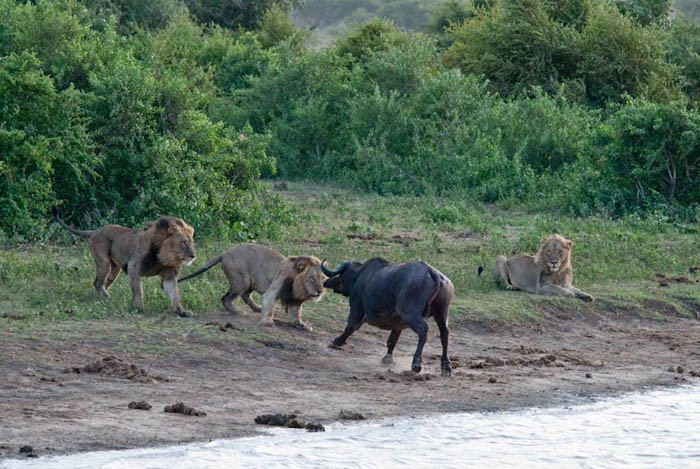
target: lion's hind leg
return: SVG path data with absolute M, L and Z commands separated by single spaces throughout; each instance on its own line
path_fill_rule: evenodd
M 251 299 L 252 289 L 241 294 L 241 297 L 245 302 L 254 312 L 259 313 L 263 310 L 260 306 L 254 302 L 252 298 Z
M 495 259 L 494 278 L 494 282 L 498 285 L 504 285 L 508 289 L 513 289 L 517 288 L 511 283 L 510 277 L 508 271 L 507 259 L 504 255 L 500 255 Z
M 109 280 L 112 270 L 112 263 L 108 254 L 102 255 L 100 253 L 93 251 L 93 256 L 95 261 L 96 269 L 95 279 L 93 283 L 94 287 L 99 295 L 104 298 L 108 298 L 109 296 L 107 289 L 111 283 Z
M 241 294 L 238 290 L 233 287 L 230 287 L 225 295 L 221 299 L 222 304 L 225 310 L 231 314 L 238 315 L 245 315 L 244 311 L 240 310 L 233 305 L 233 301 L 239 296 L 241 296 Z
M 110 271 L 105 281 L 104 285 L 105 289 L 109 289 L 110 287 L 119 276 L 122 269 L 117 263 L 111 261 L 111 266 Z

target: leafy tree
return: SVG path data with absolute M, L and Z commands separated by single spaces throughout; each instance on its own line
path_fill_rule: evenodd
M 603 5 L 592 12 L 589 20 L 580 37 L 581 60 L 578 64 L 578 77 L 585 83 L 588 99 L 594 104 L 600 105 L 610 101 L 619 102 L 627 96 L 666 100 L 677 95 L 677 87 L 674 81 L 674 68 L 667 63 L 661 41 L 662 37 L 659 29 L 636 26 L 632 20 L 620 14 L 613 8 Z
M 626 189 L 628 206 L 643 208 L 664 202 L 670 205 L 698 203 L 700 195 L 700 114 L 696 111 L 688 110 L 683 103 L 660 104 L 641 99 L 630 101 L 623 106 L 618 106 L 601 136 L 608 162 L 616 178 L 615 183 L 617 187 Z
M 269 48 L 283 41 L 289 41 L 295 48 L 300 48 L 303 43 L 309 36 L 309 32 L 296 27 L 289 17 L 287 12 L 283 10 L 278 6 L 274 6 L 265 12 L 259 28 L 259 35 L 262 45 Z
M 60 92 L 56 90 L 51 79 L 43 73 L 40 62 L 35 56 L 27 52 L 19 54 L 12 53 L 0 59 L 0 174 L 0 230 L 11 238 L 40 239 L 44 233 L 43 220 L 55 198 L 70 197 L 76 205 L 85 207 L 91 200 L 90 188 L 95 181 L 93 168 L 96 163 L 87 136 L 83 114 L 80 108 L 83 99 L 73 88 Z
M 34 53 L 40 61 L 44 72 L 54 78 L 57 89 L 65 89 L 72 85 L 80 89 L 88 89 L 89 74 L 98 72 L 120 47 L 118 39 L 109 25 L 105 25 L 100 32 L 91 26 L 93 18 L 83 5 L 74 0 L 38 0 L 32 3 L 21 4 L 8 0 L 0 0 L 0 56 L 27 51 Z
M 454 27 L 451 31 L 456 41 L 445 53 L 445 61 L 450 66 L 457 66 L 465 72 L 483 75 L 492 82 L 496 90 L 506 95 L 520 92 L 538 86 L 550 92 L 556 92 L 561 83 L 575 76 L 575 65 L 578 59 L 573 31 L 552 19 L 541 0 L 510 0 L 506 9 L 493 9 Z
M 303 0 L 184 0 L 192 14 L 201 24 L 216 24 L 225 28 L 249 30 L 257 29 L 260 25 L 266 12 L 272 8 L 276 7 L 286 12 L 303 4 Z
M 188 11 L 183 0 L 151 0 L 147 1 L 135 0 L 81 0 L 84 4 L 99 16 L 114 16 L 118 23 L 120 32 L 127 34 L 143 29 L 148 30 L 156 30 L 164 28 L 173 18 Z
M 690 99 L 695 101 L 700 100 L 700 25 L 692 22 L 684 18 L 679 18 L 672 23 L 664 42 L 665 48 L 667 52 L 669 61 L 678 68 L 682 76 L 681 86 L 683 91 Z
M 620 12 L 631 17 L 640 24 L 646 26 L 654 24 L 661 24 L 669 22 L 669 14 L 674 0 L 615 0 L 615 4 Z
M 404 44 L 402 45 L 409 46 L 406 40 L 407 36 L 398 33 L 396 26 L 390 21 L 383 19 L 375 19 L 359 26 L 356 30 L 345 38 L 337 41 L 335 45 L 337 54 L 342 55 L 348 54 L 358 61 L 362 61 L 373 53 L 379 51 L 386 50 L 393 45 Z
M 448 48 L 454 41 L 454 37 L 448 32 L 451 28 L 456 27 L 468 19 L 474 18 L 476 15 L 473 2 L 469 0 L 446 0 L 440 4 L 431 11 L 432 18 L 426 27 L 427 31 L 431 33 L 437 37 L 438 45 L 443 49 Z
M 320 177 L 322 157 L 340 151 L 349 144 L 343 133 L 344 124 L 348 120 L 346 103 L 351 92 L 348 85 L 350 71 L 347 57 L 339 57 L 331 51 L 316 52 L 308 51 L 298 53 L 292 48 L 280 46 L 277 57 L 271 61 L 264 74 L 250 77 L 250 88 L 241 91 L 239 103 L 254 130 L 258 132 L 269 131 L 273 136 L 269 151 L 278 161 L 281 174 L 287 177 L 306 175 Z

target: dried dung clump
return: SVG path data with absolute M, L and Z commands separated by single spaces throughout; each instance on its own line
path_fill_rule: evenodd
M 325 427 L 319 423 L 306 423 L 297 419 L 297 414 L 287 414 L 277 413 L 275 414 L 265 414 L 258 416 L 254 419 L 256 423 L 274 426 L 281 426 L 291 428 L 303 428 L 311 432 L 321 432 L 325 431 Z
M 84 373 L 99 374 L 136 381 L 142 383 L 167 382 L 170 380 L 160 375 L 152 375 L 148 373 L 142 368 L 137 367 L 136 365 L 127 363 L 120 359 L 114 356 L 108 356 L 82 367 L 73 367 L 65 369 L 63 373 L 74 373 L 79 374 Z
M 206 412 L 198 411 L 192 407 L 188 406 L 181 402 L 171 405 L 165 406 L 164 412 L 169 413 L 181 413 L 185 415 L 192 416 L 207 416 Z
M 128 404 L 128 408 L 132 409 L 143 410 L 149 410 L 153 407 L 150 404 L 145 401 L 133 401 Z

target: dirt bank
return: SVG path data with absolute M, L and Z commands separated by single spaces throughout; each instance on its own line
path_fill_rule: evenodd
M 597 312 L 571 318 L 565 311 L 551 311 L 542 320 L 526 326 L 508 327 L 452 320 L 450 352 L 455 369 L 452 378 L 439 377 L 439 342 L 434 324 L 424 354 L 424 372 L 418 375 L 408 372 L 416 338 L 412 332 L 404 333 L 395 352 L 396 364 L 389 369 L 381 363 L 387 333 L 365 325 L 342 350 L 328 349 L 327 344 L 342 328 L 342 313 L 333 325 L 317 327 L 310 333 L 295 329 L 282 321 L 269 333 L 257 334 L 256 315 L 238 317 L 217 313 L 186 320 L 169 317 L 164 322 L 191 321 L 187 334 L 143 334 L 139 326 L 124 322 L 110 340 L 105 332 L 110 323 L 92 322 L 55 326 L 25 334 L 0 332 L 0 458 L 26 457 L 19 448 L 29 445 L 37 455 L 164 445 L 242 436 L 262 430 L 253 420 L 264 413 L 296 413 L 303 421 L 327 423 L 354 413 L 370 418 L 461 411 L 488 411 L 530 406 L 546 406 L 574 400 L 696 380 L 700 367 L 700 320 L 669 314 L 653 320 L 608 310 L 601 302 Z M 194 410 L 189 413 L 164 412 L 164 408 L 180 402 Z

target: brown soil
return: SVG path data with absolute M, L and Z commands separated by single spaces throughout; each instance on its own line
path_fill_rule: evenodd
M 189 334 L 185 337 L 161 337 L 164 343 L 180 340 L 183 345 L 153 352 L 136 351 L 94 338 L 100 325 L 76 323 L 81 330 L 66 340 L 59 340 L 60 334 L 35 332 L 26 336 L 0 331 L 0 458 L 27 457 L 19 448 L 32 446 L 31 455 L 61 454 L 93 450 L 130 448 L 239 437 L 265 429 L 254 421 L 260 414 L 293 413 L 300 421 L 324 424 L 349 417 L 374 419 L 392 416 L 467 411 L 491 411 L 531 406 L 550 406 L 656 386 L 672 385 L 696 380 L 700 369 L 700 320 L 667 313 L 660 319 L 645 319 L 631 313 L 606 310 L 602 301 L 593 313 L 571 315 L 565 311 L 550 311 L 543 320 L 523 326 L 494 326 L 452 319 L 450 353 L 454 368 L 452 378 L 440 378 L 440 344 L 434 324 L 423 356 L 424 370 L 419 376 L 409 371 L 417 336 L 405 331 L 394 354 L 396 363 L 389 368 L 381 364 L 387 333 L 365 325 L 341 351 L 326 346 L 343 329 L 340 318 L 328 331 L 316 324 L 312 333 L 297 330 L 281 320 L 270 332 L 275 340 L 256 340 L 257 315 L 237 317 L 218 313 L 192 319 L 170 318 L 166 321 L 191 321 L 193 330 L 208 328 L 228 340 L 207 339 L 210 335 Z M 163 412 L 174 403 L 191 414 Z M 135 325 L 129 334 L 140 334 Z

